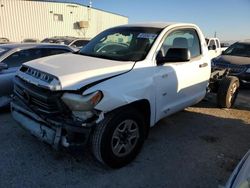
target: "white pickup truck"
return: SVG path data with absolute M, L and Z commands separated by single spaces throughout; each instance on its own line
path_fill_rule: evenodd
M 208 52 L 210 59 L 212 59 L 220 55 L 221 55 L 221 54 L 224 49 L 221 48 L 221 44 L 219 39 L 217 38 L 206 38 L 206 40 L 208 47 L 209 52 Z
M 15 77 L 14 96 L 11 104 L 12 116 L 19 124 L 40 139 L 56 148 L 63 147 L 81 146 L 87 143 L 91 144 L 93 153 L 97 160 L 113 168 L 118 168 L 124 166 L 134 159 L 139 152 L 147 136 L 150 127 L 154 126 L 159 120 L 174 113 L 197 103 L 203 99 L 207 91 L 211 74 L 211 68 L 206 41 L 201 31 L 196 25 L 181 23 L 151 23 L 126 25 L 112 28 L 101 33 L 93 39 L 77 54 L 69 54 L 57 55 L 28 62 L 22 66 Z M 210 90 L 217 91 L 222 91 L 218 98 L 221 106 L 228 107 L 234 102 L 238 81 L 228 76 L 218 90 L 215 78 Z

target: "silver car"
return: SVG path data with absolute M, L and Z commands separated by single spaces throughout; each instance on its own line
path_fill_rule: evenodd
M 46 38 L 40 42 L 45 43 L 54 43 L 67 45 L 72 47 L 75 48 L 79 49 L 86 45 L 90 40 L 91 39 L 85 38 L 80 38 L 65 36 L 54 36 L 56 37 Z
M 231 175 L 225 187 L 226 188 L 250 188 L 250 149 L 241 160 Z
M 74 52 L 76 51 L 72 48 L 65 45 L 49 44 L 29 44 L 20 43 L 16 44 L 4 44 L 0 45 L 0 108 L 5 106 L 9 104 L 10 100 L 10 96 L 12 92 L 13 88 L 13 85 L 12 80 L 16 72 L 22 64 L 28 61 L 47 56 L 59 54 L 64 53 Z

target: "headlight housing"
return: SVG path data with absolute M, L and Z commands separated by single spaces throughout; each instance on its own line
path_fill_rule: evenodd
M 61 98 L 66 105 L 73 111 L 90 111 L 99 103 L 103 96 L 102 92 L 100 91 L 96 91 L 96 92 L 86 95 L 82 95 L 70 93 L 67 93 L 63 94 L 62 98 Z
M 246 71 L 246 73 L 250 73 L 250 69 L 249 67 Z
M 51 82 L 48 87 L 51 89 L 49 90 L 56 91 L 61 90 L 62 89 L 61 84 L 59 80 L 54 78 Z

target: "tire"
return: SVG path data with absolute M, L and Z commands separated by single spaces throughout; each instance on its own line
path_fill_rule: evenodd
M 137 155 L 142 147 L 145 139 L 146 131 L 146 127 L 141 114 L 135 110 L 131 108 L 126 108 L 121 110 L 113 112 L 108 114 L 103 121 L 97 124 L 92 136 L 92 151 L 94 156 L 99 162 L 112 168 L 119 168 L 124 166 L 131 162 Z
M 237 77 L 229 76 L 224 78 L 219 82 L 219 86 L 217 94 L 217 103 L 218 107 L 223 108 L 229 108 L 233 106 L 237 97 L 239 89 L 239 81 Z

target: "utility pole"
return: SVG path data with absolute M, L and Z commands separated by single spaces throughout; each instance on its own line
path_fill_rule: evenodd
M 92 0 L 89 0 L 88 11 L 88 20 L 90 23 L 91 19 L 91 12 L 92 4 Z
M 89 7 L 92 8 L 92 0 L 90 0 L 89 3 Z
M 214 37 L 215 38 L 217 38 L 217 32 L 215 30 Z

